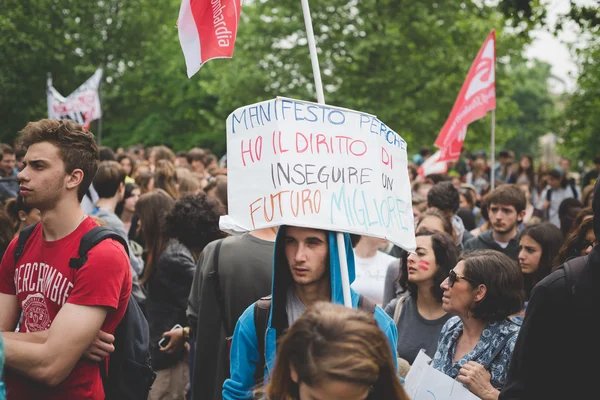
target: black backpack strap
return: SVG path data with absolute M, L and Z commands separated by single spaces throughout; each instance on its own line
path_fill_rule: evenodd
M 565 286 L 569 296 L 573 295 L 575 290 L 575 285 L 577 278 L 583 271 L 587 263 L 588 256 L 583 256 L 581 257 L 574 258 L 565 262 L 562 267 L 564 271 L 565 275 L 566 282 Z
M 81 268 L 87 261 L 87 252 L 102 241 L 109 238 L 117 241 L 122 244 L 127 255 L 129 255 L 129 249 L 126 240 L 123 238 L 113 230 L 107 227 L 98 226 L 93 228 L 89 231 L 81 238 L 78 253 L 80 258 L 71 258 L 68 265 L 72 268 L 77 269 Z
M 35 228 L 40 222 L 37 222 L 33 224 L 24 228 L 19 234 L 16 247 L 14 251 L 14 258 L 15 264 L 23 253 L 25 245 L 27 241 L 33 232 Z
M 266 347 L 265 343 L 268 320 L 272 299 L 272 295 L 262 298 L 257 301 L 254 306 L 254 321 L 258 344 L 259 359 L 254 373 L 255 383 L 257 387 L 262 386 L 264 378 L 264 371 L 266 360 L 265 353 Z
M 222 240 L 218 240 L 215 247 L 213 255 L 213 272 L 210 274 L 213 278 L 215 294 L 218 306 L 219 306 L 222 321 L 227 337 L 231 336 L 232 334 L 228 321 L 225 314 L 225 308 L 224 297 L 222 292 L 220 283 L 219 266 L 220 251 Z
M 496 358 L 499 354 L 506 346 L 509 340 L 519 332 L 517 331 L 513 331 L 506 335 L 492 354 L 491 358 L 488 361 L 484 366 L 485 370 L 489 370 L 491 364 Z
M 361 294 L 359 300 L 358 305 L 358 309 L 372 314 L 374 313 L 376 308 L 376 304 L 366 297 Z

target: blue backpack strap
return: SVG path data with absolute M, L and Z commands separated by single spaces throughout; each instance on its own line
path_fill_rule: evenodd
M 79 269 L 87 262 L 87 252 L 102 241 L 109 238 L 118 241 L 124 248 L 126 254 L 129 255 L 129 250 L 127 242 L 121 236 L 111 229 L 107 227 L 98 226 L 93 228 L 89 231 L 81 238 L 78 252 L 79 256 L 78 258 L 71 258 L 68 265 L 72 268 Z
M 33 224 L 24 228 L 19 234 L 16 247 L 14 251 L 14 258 L 15 264 L 23 253 L 25 245 L 27 241 L 33 232 L 35 228 L 40 222 L 37 222 Z

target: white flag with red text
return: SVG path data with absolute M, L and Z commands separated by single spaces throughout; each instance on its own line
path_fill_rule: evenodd
M 444 125 L 435 142 L 441 153 L 438 161 L 453 161 L 459 158 L 465 138 L 468 125 L 472 122 L 485 116 L 488 111 L 496 108 L 495 73 L 496 56 L 495 39 L 495 31 L 491 31 L 477 55 L 469 71 L 448 119 Z
M 187 74 L 189 78 L 197 72 L 206 61 L 216 58 L 232 58 L 241 10 L 241 0 L 182 0 L 177 24 L 180 43 L 184 54 L 187 68 Z
M 52 85 L 51 77 L 47 81 L 47 90 L 48 118 L 53 119 L 70 119 L 74 121 L 88 129 L 91 121 L 100 119 L 102 115 L 99 95 L 98 91 L 103 72 L 102 68 L 98 68 L 92 77 L 91 77 L 68 96 L 65 99 Z

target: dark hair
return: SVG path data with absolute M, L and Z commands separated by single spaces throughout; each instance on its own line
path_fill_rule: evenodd
M 206 153 L 203 149 L 197 148 L 193 148 L 188 152 L 186 157 L 189 164 L 192 164 L 193 161 L 202 161 L 203 164 L 204 162 L 204 158 Z
M 589 215 L 589 207 L 581 211 L 577 218 L 578 220 L 581 215 L 581 222 L 578 224 L 573 224 L 571 231 L 567 235 L 563 244 L 558 253 L 554 262 L 554 269 L 571 259 L 581 256 L 581 252 L 586 249 L 583 246 L 587 232 L 594 229 L 594 220 L 593 213 Z
M 480 302 L 470 305 L 469 313 L 475 318 L 490 322 L 498 322 L 522 310 L 524 299 L 524 286 L 523 275 L 517 263 L 506 255 L 495 250 L 478 250 L 464 253 L 458 261 L 464 261 L 464 276 L 476 282 L 473 286 L 481 284 L 485 285 L 487 289 L 486 295 Z
M 524 275 L 524 282 L 526 294 L 526 298 L 530 297 L 531 291 L 536 284 L 552 272 L 553 262 L 563 242 L 564 236 L 560 229 L 553 224 L 548 222 L 531 225 L 526 227 L 521 234 L 521 238 L 528 236 L 540 245 L 542 252 L 537 270 L 532 274 Z
M 19 211 L 22 211 L 28 214 L 32 211 L 33 207 L 29 207 L 23 200 L 22 196 L 17 196 L 16 198 L 12 198 L 7 201 L 4 207 L 4 209 L 13 222 L 13 229 L 16 231 L 20 225 L 21 221 L 19 215 Z
M 513 206 L 518 214 L 526 209 L 526 198 L 524 193 L 514 184 L 504 184 L 491 191 L 487 197 L 487 205 L 488 209 L 492 204 Z
M 356 246 L 359 242 L 362 236 L 363 235 L 353 234 L 351 232 L 350 236 L 352 249 L 353 248 L 357 247 Z
M 123 200 L 118 203 L 115 209 L 115 214 L 120 217 L 121 217 L 123 210 L 125 201 L 129 198 L 132 197 L 132 193 L 134 189 L 139 189 L 139 187 L 134 183 L 125 183 L 125 188 Z
M 4 209 L 0 206 L 0 254 L 4 254 L 8 246 L 13 238 L 14 232 L 12 225 L 13 225 L 10 217 Z
M 224 210 L 218 201 L 203 194 L 188 195 L 179 199 L 166 217 L 166 229 L 167 237 L 176 239 L 189 249 L 201 251 L 209 243 L 225 236 L 223 232 L 219 229 L 219 220 L 221 215 L 224 215 Z
M 100 146 L 99 149 L 99 153 L 100 161 L 116 161 L 115 153 L 114 153 L 112 149 L 106 146 Z
M 187 160 L 187 152 L 185 151 L 178 151 L 176 154 L 176 158 L 186 158 L 186 162 Z
M 125 176 L 125 172 L 122 166 L 117 161 L 102 161 L 99 165 L 98 170 L 93 181 L 94 188 L 98 194 L 99 198 L 111 198 L 115 196 L 121 184 L 124 184 Z
M 575 218 L 582 209 L 583 207 L 582 203 L 578 199 L 574 198 L 567 198 L 562 201 L 559 206 L 558 213 L 559 218 L 560 222 L 560 228 L 564 235 L 567 235 L 571 229 Z
M 450 182 L 452 181 L 452 177 L 448 176 L 447 174 L 437 173 L 432 173 L 426 176 L 426 180 L 430 182 L 434 185 L 435 185 L 441 182 Z
M 122 160 L 127 159 L 129 160 L 131 166 L 131 170 L 129 174 L 127 174 L 127 176 L 131 176 L 132 175 L 136 165 L 136 163 L 133 158 L 128 154 L 119 154 L 121 155 L 117 156 L 117 162 L 121 163 Z
M 426 230 L 416 233 L 415 237 L 428 236 L 431 238 L 432 248 L 436 261 L 437 271 L 433 277 L 433 284 L 431 291 L 433 297 L 441 303 L 442 301 L 443 291 L 440 286 L 443 281 L 448 277 L 449 271 L 456 266 L 459 255 L 459 251 L 453 240 L 452 236 L 444 232 L 434 232 Z M 412 297 L 416 299 L 418 292 L 416 284 L 408 281 L 408 268 L 406 260 L 400 263 L 399 285 L 403 290 L 407 290 Z
M 535 173 L 533 165 L 534 165 L 533 158 L 531 155 L 527 154 L 521 157 L 521 159 L 525 158 L 528 159 L 530 165 L 528 169 L 526 170 L 523 169 L 520 162 L 519 162 L 518 166 L 518 170 L 517 174 L 520 175 L 524 174 L 528 177 L 529 181 L 529 187 L 530 191 L 532 191 L 534 183 L 535 183 Z
M 553 178 L 562 182 L 563 178 L 563 174 L 557 169 L 551 169 L 551 170 L 547 172 L 547 174 L 548 176 Z
M 498 157 L 501 158 L 509 158 L 511 157 L 510 153 L 506 150 L 503 150 L 499 152 Z
M 29 148 L 31 145 L 44 142 L 48 142 L 56 146 L 59 150 L 59 154 L 65 165 L 65 171 L 68 175 L 76 169 L 83 170 L 83 178 L 77 190 L 78 198 L 80 203 L 88 190 L 97 170 L 99 161 L 99 152 L 93 134 L 86 130 L 81 126 L 70 120 L 61 120 L 43 119 L 36 122 L 29 122 L 25 128 L 20 132 L 19 143 L 25 148 Z
M 431 151 L 429 147 L 425 146 L 420 149 L 419 154 L 423 157 L 430 155 Z
M 430 217 L 434 217 L 439 219 L 443 223 L 444 232 L 452 236 L 453 234 L 453 229 L 452 224 L 450 220 L 446 215 L 442 214 L 439 210 L 430 208 L 421 214 L 419 221 L 417 225 L 417 230 L 425 218 Z
M 159 189 L 154 190 L 141 196 L 136 204 L 135 209 L 141 223 L 141 234 L 148 254 L 143 274 L 140 278 L 141 285 L 153 277 L 156 264 L 166 245 L 166 216 L 171 210 L 176 201 L 167 193 L 163 190 Z
M 445 213 L 455 214 L 459 207 L 460 201 L 459 194 L 457 190 L 450 181 L 444 181 L 436 184 L 430 189 L 427 195 L 427 199 L 429 207 L 434 207 Z
M 459 190 L 459 196 L 462 195 L 466 200 L 472 208 L 474 208 L 476 204 L 476 199 L 474 195 L 475 193 L 470 188 L 466 187 L 461 187 Z M 460 201 L 460 196 L 459 199 Z
M 135 178 L 135 182 L 138 186 L 143 195 L 148 192 L 149 192 L 149 188 L 150 182 L 154 177 L 154 174 L 150 172 L 145 172 L 138 174 Z
M 468 208 L 459 208 L 456 213 L 456 214 L 462 221 L 465 229 L 468 231 L 474 230 L 477 226 L 475 221 L 475 217 L 472 210 Z
M 330 380 L 348 382 L 372 388 L 366 400 L 409 400 L 397 376 L 388 339 L 378 325 L 372 314 L 328 302 L 319 301 L 308 308 L 304 314 L 293 323 L 277 345 L 277 355 L 271 379 L 264 391 L 267 397 L 274 400 L 299 398 L 299 385 L 291 377 L 292 369 L 296 372 L 299 382 L 309 386 L 317 386 Z
M 9 145 L 8 144 L 0 143 L 0 162 L 3 158 L 3 155 L 6 154 L 12 155 L 15 154 L 16 156 L 16 153 L 14 149 Z

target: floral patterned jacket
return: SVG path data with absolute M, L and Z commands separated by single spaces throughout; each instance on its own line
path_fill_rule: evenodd
M 474 349 L 461 358 L 458 362 L 453 362 L 457 341 L 463 329 L 463 324 L 459 317 L 452 317 L 446 322 L 441 331 L 437 350 L 431 365 L 455 380 L 461 367 L 470 361 L 474 361 L 485 366 L 489 364 L 488 369 L 491 373 L 491 383 L 494 388 L 501 390 L 505 382 L 520 325 L 508 319 L 497 322 L 492 322 L 487 325 Z M 495 350 L 500 346 L 507 335 L 512 335 L 505 344 L 498 354 L 494 357 Z

